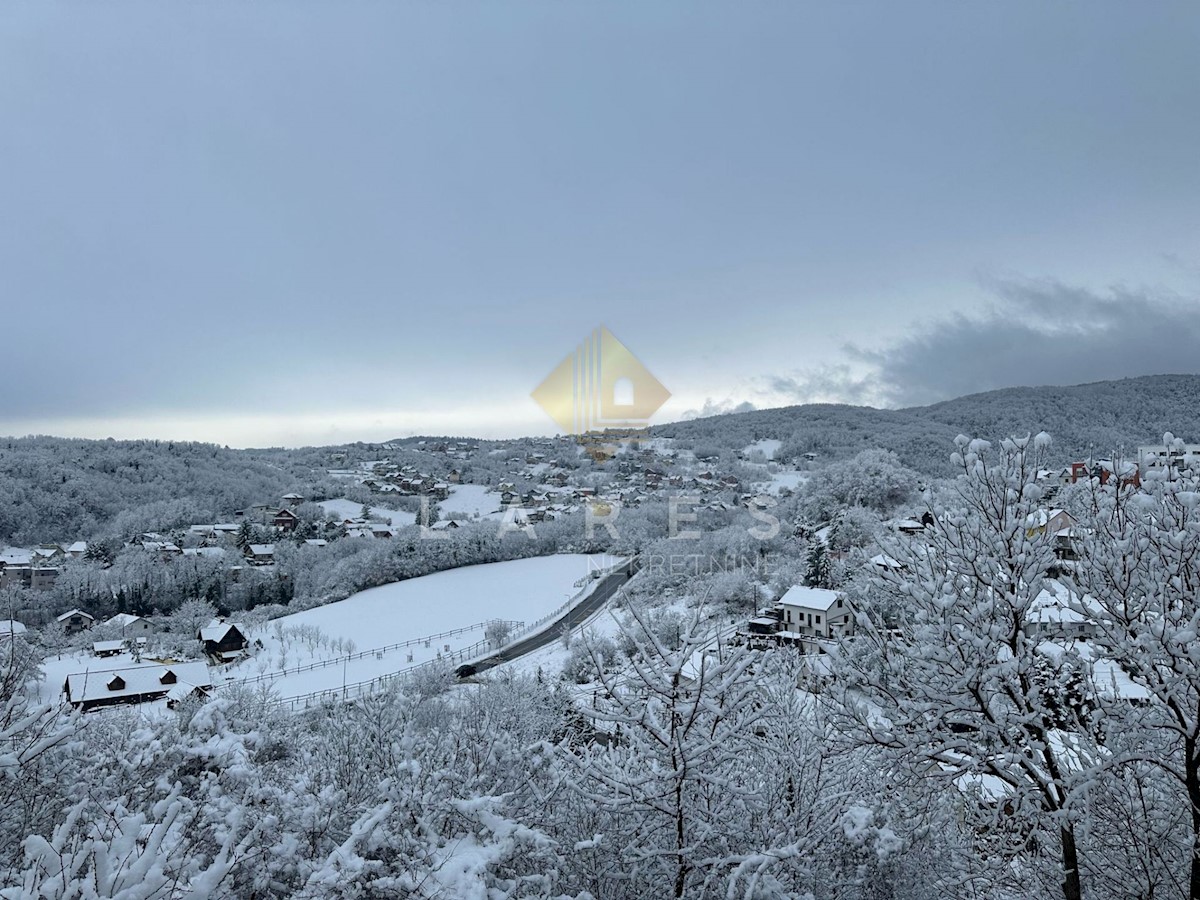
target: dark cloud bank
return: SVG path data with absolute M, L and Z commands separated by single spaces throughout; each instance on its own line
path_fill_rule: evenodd
M 935 322 L 881 349 L 846 347 L 849 357 L 869 370 L 865 375 L 844 364 L 794 376 L 770 376 L 765 381 L 766 390 L 794 398 L 799 403 L 836 398 L 842 402 L 897 407 L 922 405 L 962 395 L 1015 386 L 1064 385 L 1155 374 L 1200 372 L 1200 294 L 1189 297 L 1117 286 L 1101 293 L 1051 280 L 994 279 L 987 282 L 996 300 L 983 315 L 958 315 Z

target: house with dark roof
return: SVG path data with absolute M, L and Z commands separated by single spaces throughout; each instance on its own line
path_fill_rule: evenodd
M 205 654 L 219 661 L 228 662 L 242 655 L 248 645 L 248 641 L 241 629 L 234 623 L 215 621 L 198 631 L 197 637 L 202 643 Z
M 207 665 L 199 660 L 166 664 L 160 663 L 137 664 L 116 668 L 70 674 L 64 683 L 63 690 L 67 703 L 83 711 L 105 706 L 147 702 L 164 697 L 173 691 L 181 689 L 188 694 L 198 691 L 206 694 L 212 690 L 213 682 Z

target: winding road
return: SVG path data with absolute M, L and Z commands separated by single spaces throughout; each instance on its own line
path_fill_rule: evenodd
M 536 633 L 511 644 L 494 654 L 469 664 L 474 673 L 465 672 L 464 676 L 485 671 L 502 663 L 516 659 L 559 639 L 563 625 L 575 625 L 583 622 L 602 607 L 616 592 L 623 585 L 635 575 L 640 567 L 639 559 L 634 558 L 600 580 L 591 594 L 556 620 L 549 623 Z

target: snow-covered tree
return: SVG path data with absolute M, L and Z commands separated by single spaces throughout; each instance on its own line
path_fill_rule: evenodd
M 924 544 L 897 543 L 886 550 L 905 567 L 880 569 L 875 576 L 879 590 L 895 592 L 900 598 L 899 631 L 871 609 L 858 616 L 859 634 L 839 657 L 837 703 L 843 726 L 861 742 L 883 749 L 898 771 L 908 773 L 914 784 L 929 783 L 974 792 L 978 810 L 993 809 L 992 835 L 1011 834 L 1013 843 L 1000 847 L 1018 862 L 1032 841 L 1055 847 L 1063 898 L 1077 900 L 1083 896 L 1076 819 L 1097 751 L 1085 729 L 1063 730 L 1055 711 L 1046 704 L 1039 640 L 1026 634 L 1027 614 L 1042 589 L 1054 557 L 1050 543 L 1028 526 L 1043 497 L 1035 479 L 1050 440 L 1041 434 L 1036 438 L 1006 440 L 996 449 L 984 441 L 959 437 L 953 460 L 960 472 L 954 488 L 955 505 L 934 511 L 938 522 Z
M 1076 589 L 1072 609 L 1100 632 L 1094 653 L 1112 663 L 1095 676 L 1095 693 L 1105 712 L 1113 767 L 1128 773 L 1149 764 L 1165 774 L 1176 790 L 1159 794 L 1158 805 L 1172 804 L 1186 824 L 1189 855 L 1188 898 L 1200 898 L 1200 603 L 1200 459 L 1182 469 L 1149 472 L 1140 491 L 1092 482 L 1093 517 L 1085 523 L 1087 535 L 1080 543 L 1080 558 L 1072 569 Z M 1167 434 L 1163 442 L 1182 451 L 1182 442 Z M 1134 694 L 1117 686 L 1132 681 Z
M 589 847 L 589 853 L 618 855 L 623 878 L 628 880 L 630 893 L 682 897 L 697 891 L 741 846 L 738 811 L 745 793 L 753 789 L 744 756 L 761 713 L 754 702 L 755 684 L 749 673 L 755 655 L 744 650 L 720 648 L 695 616 L 689 624 L 678 647 L 665 645 L 634 611 L 636 651 L 626 674 L 606 674 L 599 659 L 596 666 L 600 694 L 584 714 L 612 735 L 608 746 L 594 744 L 569 748 L 564 759 L 577 774 L 572 786 L 604 813 L 608 831 L 604 844 Z

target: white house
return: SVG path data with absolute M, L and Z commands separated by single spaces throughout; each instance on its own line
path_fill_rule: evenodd
M 63 629 L 66 635 L 72 635 L 91 628 L 94 623 L 94 617 L 87 612 L 77 609 L 73 609 L 56 617 L 56 620 Z
M 853 616 L 843 595 L 836 591 L 797 585 L 790 588 L 780 600 L 778 605 L 781 613 L 782 630 L 807 636 L 829 638 L 853 632 Z
M 1100 631 L 1099 620 L 1104 612 L 1093 599 L 1087 596 L 1073 599 L 1064 588 L 1055 582 L 1047 582 L 1047 587 L 1036 596 L 1025 613 L 1024 630 L 1029 636 L 1073 640 L 1087 640 L 1097 637 Z
M 142 617 L 128 613 L 118 613 L 104 622 L 104 626 L 110 626 L 120 630 L 123 636 L 131 636 L 149 634 L 157 631 L 156 627 L 150 622 Z
M 1138 460 L 1143 470 L 1159 468 L 1181 468 L 1192 463 L 1189 457 L 1200 458 L 1200 445 L 1194 444 L 1185 444 L 1182 448 L 1172 447 L 1165 445 L 1143 446 L 1138 448 Z

